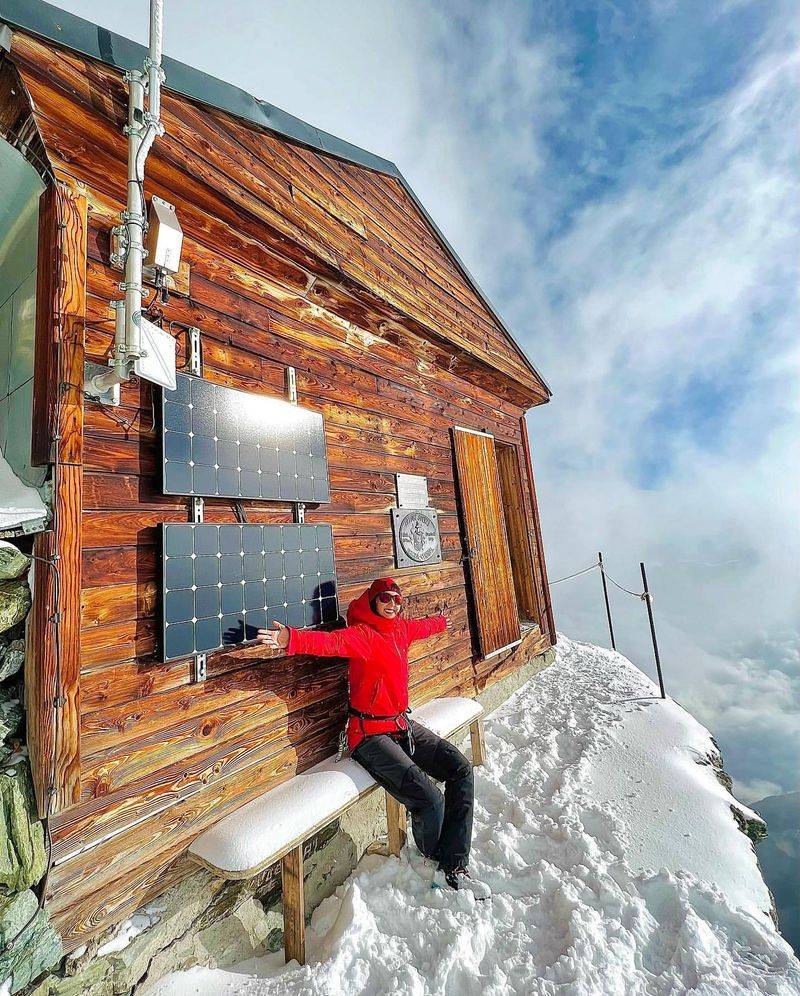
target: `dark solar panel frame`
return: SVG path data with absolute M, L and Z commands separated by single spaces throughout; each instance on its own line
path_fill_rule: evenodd
M 282 399 L 236 390 L 190 375 L 178 373 L 176 391 L 162 390 L 161 428 L 163 494 L 315 503 L 331 501 L 324 424 L 322 415 Z
M 260 524 L 162 523 L 162 642 L 164 662 L 231 647 L 254 640 L 258 629 L 272 624 L 273 619 L 297 628 L 335 621 L 339 613 L 332 531 L 330 524 Z

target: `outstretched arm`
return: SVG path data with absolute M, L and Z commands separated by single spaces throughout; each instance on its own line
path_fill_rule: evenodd
M 351 657 L 366 651 L 366 641 L 363 635 L 355 626 L 332 631 L 304 630 L 289 628 L 274 620 L 275 629 L 259 629 L 257 637 L 257 641 L 273 649 L 283 649 L 289 654 L 305 654 L 330 657 Z
M 435 615 L 419 619 L 410 619 L 406 621 L 409 642 L 424 639 L 436 633 L 452 630 L 452 623 L 450 619 L 442 615 Z

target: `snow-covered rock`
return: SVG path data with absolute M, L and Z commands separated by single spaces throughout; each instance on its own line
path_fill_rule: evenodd
M 228 970 L 195 969 L 164 979 L 148 996 L 247 994 L 337 994 L 568 994 L 572 996 L 663 996 L 688 992 L 716 996 L 750 993 L 793 994 L 800 992 L 800 965 L 771 922 L 769 898 L 750 843 L 731 816 L 732 799 L 707 761 L 716 750 L 709 733 L 676 703 L 659 699 L 652 682 L 621 655 L 561 638 L 557 662 L 527 683 L 486 722 L 487 767 L 476 771 L 476 813 L 472 866 L 495 890 L 491 902 L 477 904 L 467 895 L 431 890 L 406 859 L 365 858 L 342 888 L 315 911 L 308 937 L 309 964 L 282 966 L 280 954 L 264 956 Z

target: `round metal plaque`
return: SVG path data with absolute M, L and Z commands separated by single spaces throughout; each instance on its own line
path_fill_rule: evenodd
M 393 511 L 397 552 L 397 566 L 408 566 L 419 564 L 439 563 L 441 557 L 438 523 L 436 513 L 431 510 L 410 510 L 402 509 Z

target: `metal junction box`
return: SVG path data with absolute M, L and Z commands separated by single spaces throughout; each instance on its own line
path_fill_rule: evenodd
M 144 244 L 147 254 L 145 262 L 147 267 L 153 267 L 173 274 L 179 272 L 183 238 L 183 232 L 173 205 L 157 196 L 152 196 L 148 218 L 148 228 Z

